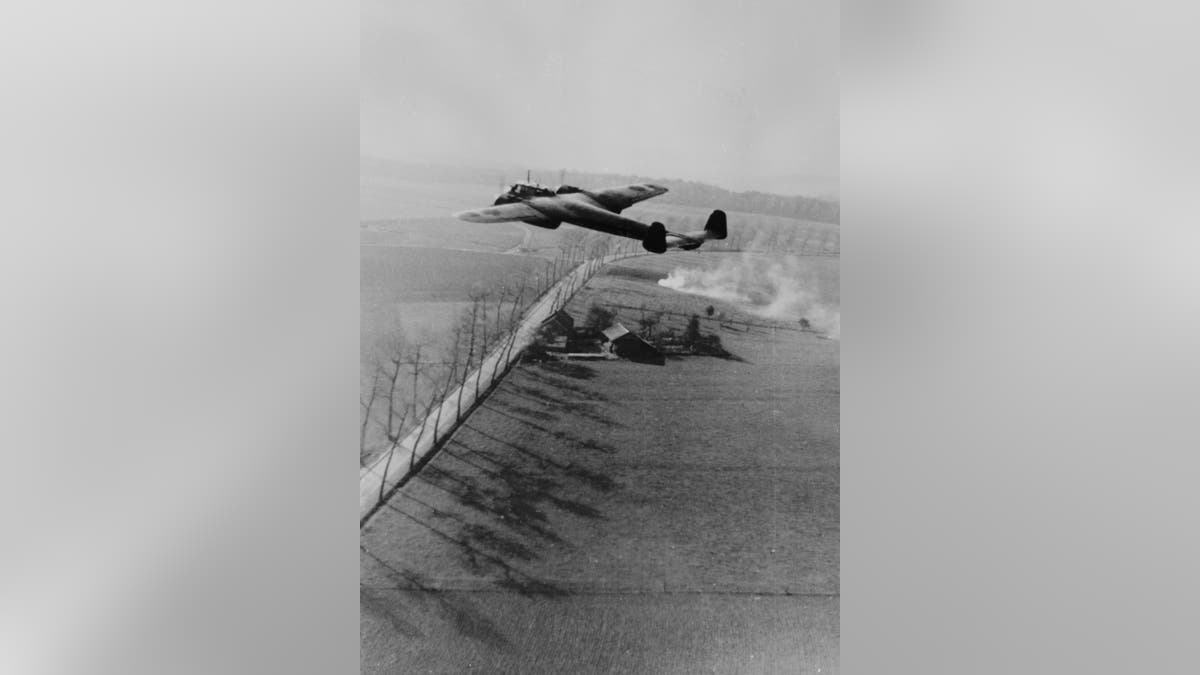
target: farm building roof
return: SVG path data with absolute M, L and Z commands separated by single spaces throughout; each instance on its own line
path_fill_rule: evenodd
M 543 326 L 548 325 L 553 325 L 568 331 L 574 329 L 574 320 L 572 316 L 563 310 L 560 309 L 550 316 L 545 319 L 542 323 Z
M 661 352 L 636 334 L 632 333 L 622 325 L 618 323 L 603 332 L 610 347 L 611 352 L 618 356 L 634 361 L 662 365 L 666 362 Z
M 631 332 L 620 323 L 616 323 L 603 331 L 604 337 L 609 341 L 613 341 L 622 336 L 630 333 Z

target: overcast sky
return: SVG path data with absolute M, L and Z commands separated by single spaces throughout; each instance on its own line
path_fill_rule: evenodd
M 836 194 L 839 162 L 838 3 L 825 0 L 817 2 L 394 2 L 364 0 L 362 18 L 361 153 L 378 157 L 463 164 L 525 166 L 625 173 L 706 181 L 737 190 L 755 189 L 786 194 Z

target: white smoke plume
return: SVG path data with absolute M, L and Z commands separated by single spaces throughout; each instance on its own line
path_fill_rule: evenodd
M 837 299 L 838 294 L 822 287 L 820 276 L 805 266 L 800 257 L 790 256 L 780 259 L 746 254 L 724 257 L 720 265 L 710 270 L 678 267 L 657 283 L 673 290 L 734 304 L 755 315 L 776 320 L 797 322 L 805 318 L 814 330 L 836 340 L 840 337 L 840 303 Z

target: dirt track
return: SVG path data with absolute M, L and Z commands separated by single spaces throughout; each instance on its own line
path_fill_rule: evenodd
M 658 367 L 622 362 L 520 365 L 462 427 L 437 457 L 370 522 L 361 535 L 362 672 L 837 672 L 839 527 L 838 342 L 796 330 L 754 329 L 720 334 L 727 349 L 743 360 L 685 357 Z M 596 295 L 634 284 L 644 298 L 678 303 L 676 295 L 648 280 L 613 275 L 593 281 Z M 568 310 L 582 317 L 589 295 L 583 293 Z M 663 265 L 662 259 L 647 258 L 633 265 Z

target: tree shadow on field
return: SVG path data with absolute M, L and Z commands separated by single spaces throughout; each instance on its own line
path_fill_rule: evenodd
M 580 517 L 601 518 L 600 512 L 588 504 L 567 496 L 577 493 L 564 484 L 572 475 L 562 473 L 563 467 L 546 463 L 541 471 L 533 471 L 531 467 L 499 462 L 495 469 L 481 470 L 478 464 L 468 461 L 466 457 L 483 455 L 457 438 L 453 444 L 462 450 L 456 453 L 447 449 L 445 455 L 477 470 L 468 474 L 456 474 L 448 461 L 437 467 L 428 467 L 422 474 L 423 481 L 452 495 L 464 506 L 500 519 L 498 524 L 520 536 L 532 537 L 556 544 L 566 543 L 552 530 L 549 516 L 552 507 Z M 529 559 L 524 553 L 528 548 L 470 526 L 470 539 L 491 549 Z
M 496 389 L 509 397 L 517 398 L 529 403 L 564 413 L 570 416 L 587 418 L 597 423 L 612 426 L 624 427 L 625 425 L 595 410 L 597 402 L 586 400 L 564 400 L 561 396 L 557 398 L 533 386 L 528 386 L 505 381 Z M 549 413 L 542 411 L 534 411 L 514 404 L 502 398 L 499 400 L 517 412 L 524 412 L 533 417 L 549 421 L 555 418 Z
M 543 421 L 553 421 L 558 418 L 553 414 L 543 410 L 539 410 L 506 402 L 508 407 L 514 412 L 535 419 Z
M 520 570 L 503 556 L 523 557 L 514 553 L 512 540 L 507 540 L 484 524 L 472 524 L 459 528 L 449 527 L 443 524 L 435 524 L 414 513 L 414 509 L 407 504 L 397 504 L 390 501 L 384 506 L 391 512 L 417 525 L 450 545 L 459 552 L 460 560 L 468 570 L 484 581 L 491 580 L 497 585 L 517 592 L 524 596 L 542 595 L 561 598 L 568 594 L 565 590 L 551 583 Z M 434 591 L 444 593 L 455 592 L 451 589 L 439 589 L 429 585 L 418 585 L 418 590 Z M 420 577 L 413 573 L 403 575 L 399 578 L 418 584 Z M 530 549 L 520 547 L 530 561 L 539 557 Z M 508 545 L 498 550 L 492 548 L 499 541 L 507 541 Z M 389 570 L 396 571 L 396 566 L 386 565 Z
M 573 463 L 561 463 L 525 446 L 501 439 L 475 428 L 468 426 L 464 426 L 473 432 L 491 441 L 512 449 L 537 463 L 542 470 L 551 467 L 599 492 L 607 493 L 615 489 L 619 484 L 606 474 L 594 471 Z M 484 459 L 492 463 L 500 465 L 497 452 L 481 448 L 475 450 L 473 455 Z
M 585 429 L 599 430 L 613 423 L 591 407 L 605 398 L 580 382 L 596 375 L 590 367 L 573 365 L 566 368 L 521 367 L 522 378 L 505 379 L 444 442 L 434 457 L 382 506 L 379 515 L 390 520 L 387 531 L 402 537 L 374 538 L 374 552 L 363 547 L 364 557 L 379 567 L 364 570 L 360 591 L 363 613 L 387 621 L 397 645 L 432 634 L 430 617 L 441 617 L 461 635 L 499 649 L 513 649 L 501 628 L 482 611 L 489 605 L 473 605 L 470 591 L 507 591 L 526 596 L 561 598 L 570 592 L 538 574 L 541 569 L 556 569 L 576 546 L 569 538 L 594 529 L 592 524 L 607 518 L 599 506 L 621 486 L 602 469 L 607 465 L 603 456 L 617 452 Z M 364 531 L 365 542 L 373 541 L 368 531 Z
M 388 585 L 381 587 L 365 586 L 360 583 L 360 602 L 364 612 L 386 618 L 396 633 L 405 638 L 423 638 L 427 636 L 410 619 L 415 619 L 425 626 L 429 623 L 424 611 L 431 609 L 439 614 L 455 627 L 459 634 L 479 641 L 491 647 L 503 650 L 509 649 L 512 645 L 495 623 L 489 619 L 461 594 L 449 594 L 432 587 L 416 573 L 398 568 L 360 544 L 360 550 L 387 577 Z
M 529 378 L 550 387 L 566 391 L 582 399 L 594 401 L 609 401 L 607 397 L 587 387 L 573 383 L 568 378 L 571 376 L 564 376 L 551 370 L 530 367 L 522 370 Z M 594 373 L 594 369 L 586 369 Z M 586 366 L 577 366 L 584 369 Z M 541 366 L 546 364 L 537 364 Z
M 595 378 L 598 375 L 596 369 L 582 364 L 566 361 L 546 361 L 538 364 L 540 369 L 559 375 L 575 379 L 588 380 Z
M 519 541 L 502 535 L 497 531 L 480 524 L 472 522 L 461 516 L 449 512 L 441 511 L 431 504 L 409 494 L 402 494 L 400 498 L 409 500 L 430 510 L 432 516 L 440 522 L 454 520 L 452 524 L 467 541 L 473 542 L 485 550 L 493 551 L 507 559 L 533 560 L 536 556 L 533 550 Z M 489 507 L 482 502 L 461 500 L 460 502 L 478 511 L 490 511 Z M 459 496 L 450 491 L 451 496 Z
M 584 438 L 566 431 L 551 429 L 536 423 L 490 404 L 485 402 L 480 408 L 520 423 L 549 437 L 576 447 L 592 450 L 606 454 L 616 454 L 616 449 L 593 438 Z
M 465 423 L 439 453 L 438 457 L 415 475 L 408 489 L 399 492 L 385 505 L 389 512 L 419 526 L 449 546 L 456 564 L 439 572 L 453 575 L 456 567 L 467 579 L 526 595 L 561 597 L 567 592 L 519 568 L 537 564 L 549 546 L 560 552 L 574 547 L 556 531 L 563 518 L 604 519 L 602 512 L 582 497 L 589 489 L 599 494 L 614 490 L 617 484 L 608 477 L 558 461 L 517 444 L 496 437 Z M 436 558 L 438 547 L 424 549 Z

